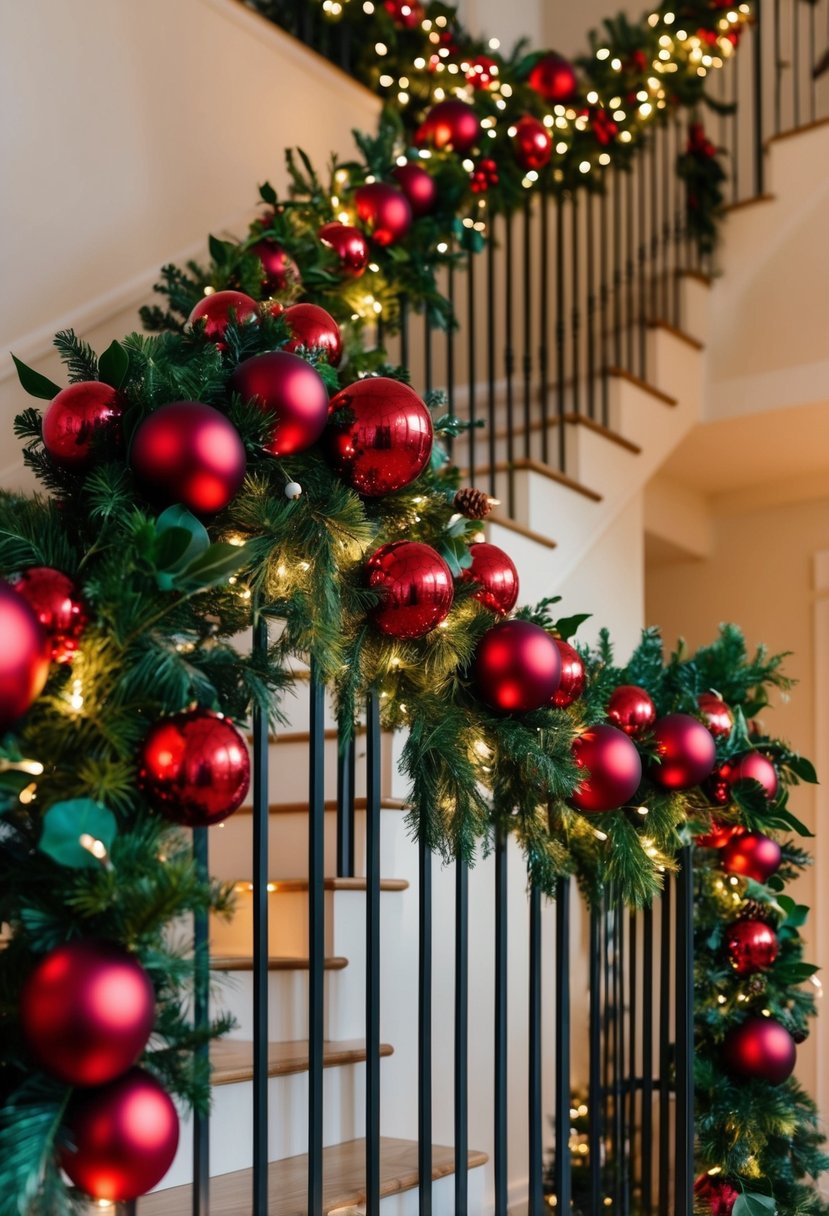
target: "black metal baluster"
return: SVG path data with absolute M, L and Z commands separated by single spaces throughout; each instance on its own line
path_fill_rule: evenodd
M 800 0 L 793 0 L 792 7 L 792 81 L 793 103 L 793 128 L 797 129 L 800 125 L 800 61 L 801 57 L 800 48 Z M 759 32 L 760 13 L 758 4 L 757 19 L 753 33 L 756 37 Z M 755 72 L 757 68 L 755 60 Z
M 550 273 L 549 266 L 549 196 L 543 191 L 539 201 L 541 223 L 539 293 L 539 397 L 541 432 L 541 459 L 545 465 L 549 463 L 549 429 L 548 406 L 549 380 L 550 303 L 549 290 Z
M 609 293 L 609 267 L 607 197 L 607 175 L 605 175 L 600 201 L 600 277 L 599 310 L 600 348 L 602 385 L 602 423 L 607 427 L 609 419 L 609 370 L 610 366 L 609 349 L 610 336 Z
M 507 837 L 501 829 L 497 829 L 495 844 L 495 1030 L 494 1057 L 494 1162 L 495 1184 L 495 1216 L 508 1216 L 508 1120 L 507 1111 L 508 1099 L 507 1076 L 508 1052 L 507 1044 L 508 1014 L 507 992 L 508 988 L 508 938 Z
M 622 283 L 623 277 L 621 172 L 614 167 L 613 172 L 613 303 L 614 325 L 614 363 L 617 368 L 624 367 L 622 339 Z
M 419 853 L 419 961 L 418 984 L 418 1144 L 419 1216 L 431 1216 L 432 1212 L 432 903 L 432 854 L 423 836 L 418 841 Z
M 742 117 L 742 111 L 738 108 L 740 71 L 739 66 L 741 58 L 739 54 L 733 57 L 731 64 L 731 74 L 733 81 L 733 107 L 731 122 L 731 150 L 732 172 L 732 202 L 738 202 L 740 198 L 739 184 L 740 176 L 739 170 L 740 148 L 739 128 Z
M 493 220 L 487 247 L 487 398 L 489 491 L 491 498 L 496 496 L 496 454 L 497 432 L 495 365 L 496 354 L 495 347 L 495 331 L 496 327 L 495 312 L 495 256 L 496 244 L 495 229 Z
M 556 403 L 556 417 L 558 450 L 557 454 L 559 471 L 563 472 L 565 467 L 565 447 L 564 418 L 566 410 L 565 395 L 565 345 L 566 337 L 565 314 L 564 247 L 564 195 L 558 195 L 555 200 L 556 216 L 556 264 L 555 268 L 556 288 L 556 380 L 557 384 Z
M 638 966 L 637 915 L 632 909 L 629 916 L 628 949 L 629 953 L 628 974 L 628 1108 L 627 1121 L 629 1150 L 626 1174 L 624 1211 L 629 1212 L 631 1202 L 635 1197 L 637 1161 L 636 1151 L 637 1077 L 637 978 Z M 647 1151 L 643 1144 L 643 1154 Z
M 476 254 L 470 251 L 467 258 L 467 311 L 466 324 L 467 328 L 468 384 L 468 419 L 470 424 L 469 435 L 469 484 L 474 486 L 476 478 L 477 392 L 476 343 L 475 290 L 475 266 Z
M 763 92 L 762 11 L 761 0 L 754 0 L 754 10 L 755 22 L 752 30 L 754 103 L 754 145 L 755 167 L 754 183 L 756 196 L 763 196 L 765 185 Z M 796 96 L 796 126 L 799 116 L 799 100 Z M 797 13 L 799 0 L 794 0 L 794 8 Z M 793 75 L 797 78 L 796 61 Z M 795 29 L 800 28 L 796 16 Z
M 367 699 L 367 729 L 366 900 L 366 1216 L 379 1216 L 381 1198 L 380 1183 L 380 866 L 381 794 L 381 750 L 379 696 L 373 691 Z
M 621 892 L 617 890 L 614 911 L 614 941 L 615 969 L 614 1000 L 616 1007 L 616 1066 L 614 1080 L 614 1112 L 616 1124 L 617 1155 L 616 1160 L 616 1198 L 621 1210 L 625 1210 L 625 1203 L 628 1147 L 627 1142 L 625 1082 L 625 1023 L 624 984 L 625 964 L 623 910 Z
M 782 84 L 784 68 L 781 51 L 781 0 L 774 0 L 773 11 L 773 43 L 774 83 L 774 128 L 775 134 L 779 134 L 782 128 Z
M 601 976 L 602 913 L 600 905 L 594 905 L 590 912 L 589 947 L 589 991 L 590 995 L 589 1022 L 588 1155 L 590 1175 L 590 1213 L 600 1213 L 602 1204 L 601 1184 L 602 1168 L 603 1108 L 601 1066 L 602 1035 Z
M 507 478 L 507 512 L 510 518 L 514 518 L 516 505 L 515 501 L 514 466 L 515 452 L 513 377 L 515 362 L 513 342 L 514 307 L 513 292 L 513 223 L 512 214 L 507 214 L 504 219 L 505 235 L 505 346 L 504 357 L 506 380 Z
M 570 1038 L 570 878 L 561 878 L 557 884 L 556 903 L 556 950 L 555 1119 L 555 1190 L 557 1210 L 567 1213 L 571 1211 L 572 1185 L 572 1166 L 570 1150 L 571 1067 Z
M 405 368 L 410 368 L 409 313 L 409 306 L 407 297 L 402 293 L 399 298 L 400 349 L 400 363 Z
M 671 124 L 669 120 L 661 130 L 663 154 L 662 178 L 662 305 L 659 320 L 668 320 L 670 313 L 670 253 L 672 212 L 671 205 L 671 187 L 675 177 L 674 167 L 671 160 Z
M 595 230 L 595 196 L 592 190 L 586 195 L 586 265 L 587 287 L 586 338 L 587 413 L 590 419 L 595 421 L 596 407 L 596 346 L 595 337 L 596 307 L 597 303 L 595 277 L 596 267 Z
M 581 396 L 580 387 L 581 365 L 581 305 L 580 294 L 581 290 L 580 273 L 581 268 L 579 218 L 579 191 L 573 191 L 571 201 L 571 227 L 572 239 L 571 262 L 572 295 L 571 304 L 572 372 L 572 393 L 571 408 L 576 415 L 581 414 Z
M 540 889 L 533 884 L 530 889 L 529 904 L 530 937 L 529 948 L 529 1001 L 528 1014 L 529 1075 L 528 1080 L 529 1216 L 542 1216 L 543 1202 L 543 1123 L 542 1100 L 542 946 L 541 920 L 542 900 Z M 557 955 L 556 962 L 557 991 L 562 981 L 562 963 Z M 569 1105 L 568 1101 L 568 1129 L 569 1125 Z
M 456 863 L 455 987 L 455 1009 L 454 1042 L 455 1052 L 454 1073 L 455 1175 L 455 1216 L 467 1216 L 468 1194 L 468 1011 L 469 945 L 469 871 L 465 860 L 459 859 Z
M 268 932 L 269 826 L 268 760 L 269 734 L 267 714 L 257 706 L 253 713 L 253 854 L 252 862 L 253 902 L 253 1136 L 252 1151 L 253 1173 L 253 1211 L 266 1213 L 268 1206 L 268 1015 L 269 955 Z M 268 623 L 260 614 L 253 627 L 252 653 L 260 662 L 265 660 L 268 648 Z
M 674 122 L 673 188 L 674 202 L 673 247 L 673 264 L 670 271 L 669 284 L 671 291 L 671 309 L 669 319 L 674 326 L 679 327 L 680 294 L 679 289 L 679 273 L 682 263 L 682 244 L 686 204 L 684 184 L 680 182 L 675 167 L 683 146 L 683 129 L 681 121 L 678 116 Z
M 451 323 L 446 333 L 446 386 L 449 414 L 455 414 L 456 407 L 454 399 L 455 393 L 455 375 L 456 371 L 455 358 L 455 331 Z M 455 283 L 456 279 L 454 262 L 451 262 L 448 267 L 447 278 L 447 294 L 452 318 L 456 317 L 455 300 Z M 446 438 L 447 450 L 451 460 L 453 454 L 454 442 L 451 435 Z
M 671 922 L 672 880 L 667 878 L 661 904 L 660 949 L 659 1044 L 659 1216 L 673 1216 L 673 1209 L 669 1205 L 670 1159 L 670 1101 L 671 1035 L 670 1018 Z
M 433 385 L 433 330 L 427 313 L 424 316 L 424 388 L 427 393 L 431 392 Z
M 635 222 L 633 189 L 634 183 L 633 169 L 631 168 L 626 172 L 625 195 L 625 273 L 627 304 L 626 308 L 627 318 L 627 370 L 633 373 L 635 366 L 635 326 L 636 320 L 635 297 L 635 272 L 634 249 L 635 244 L 634 227 Z
M 643 959 L 642 982 L 643 1003 L 642 1018 L 642 1107 L 641 1138 L 643 1161 L 642 1172 L 642 1209 L 645 1216 L 650 1216 L 652 1209 L 653 1123 L 653 910 L 649 906 L 643 913 Z
M 205 911 L 195 914 L 194 922 L 194 1029 L 203 1031 L 209 1026 L 210 963 L 209 936 L 209 913 Z M 203 1114 L 195 1113 L 193 1124 L 193 1216 L 209 1216 L 210 1200 L 210 1112 Z M 209 876 L 208 828 L 198 828 L 193 831 L 194 861 L 199 878 L 207 883 Z M 196 1048 L 195 1056 L 202 1066 L 209 1066 L 209 1042 Z
M 691 1216 L 693 1209 L 694 1154 L 694 1026 L 693 1021 L 694 987 L 693 967 L 694 959 L 693 926 L 693 864 L 691 846 L 685 846 L 679 853 L 680 868 L 677 879 L 676 946 L 676 1121 L 675 1216 Z
M 604 1032 L 602 1070 L 602 1089 L 603 1101 L 602 1120 L 605 1131 L 605 1149 L 609 1163 L 607 1174 L 607 1191 L 612 1191 L 612 1171 L 617 1147 L 615 1141 L 615 1121 L 613 1117 L 612 1088 L 615 1042 L 614 1025 L 614 998 L 612 945 L 611 940 L 612 908 L 612 891 L 606 888 L 602 906 L 602 955 L 604 962 L 603 989 L 604 1000 L 602 1008 Z
M 532 218 L 531 204 L 528 196 L 524 203 L 523 214 L 523 344 L 522 360 L 523 380 L 523 399 L 524 457 L 531 458 L 532 414 L 532 341 L 533 337 L 532 316 L 532 254 L 531 250 Z
M 345 744 L 342 739 L 342 724 L 340 724 L 338 744 L 337 773 L 337 874 L 341 877 L 352 877 L 355 871 L 355 784 L 356 752 L 354 736 L 354 726 L 350 723 L 350 736 Z
M 647 372 L 647 331 L 646 300 L 647 296 L 646 283 L 647 232 L 646 195 L 645 185 L 646 180 L 647 150 L 644 146 L 639 153 L 637 172 L 637 188 L 639 231 L 638 264 L 639 275 L 638 292 L 639 297 L 637 313 L 638 317 L 639 349 L 639 367 L 638 374 L 645 381 Z
M 324 860 L 324 707 L 325 689 L 312 659 L 309 688 L 309 725 L 310 735 L 308 856 L 309 860 L 309 995 L 308 1029 L 309 1041 L 308 1104 L 308 1212 L 322 1211 L 323 1199 L 323 1099 L 324 1035 L 325 878 Z M 258 1212 L 268 1208 L 254 1208 Z
M 817 83 L 814 71 L 816 64 L 816 3 L 811 3 L 808 10 L 809 24 L 809 54 L 808 58 L 809 66 L 810 122 L 814 123 L 817 115 Z
M 649 319 L 656 320 L 659 316 L 659 249 L 660 245 L 659 234 L 659 196 L 658 151 L 660 132 L 656 130 L 652 133 L 650 146 L 651 184 L 651 224 L 650 257 L 651 290 L 650 294 Z

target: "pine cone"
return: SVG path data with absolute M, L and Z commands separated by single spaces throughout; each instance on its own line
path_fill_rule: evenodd
M 457 490 L 454 499 L 454 505 L 457 511 L 467 518 L 474 520 L 482 520 L 490 514 L 492 507 L 489 495 L 480 490 L 470 487 Z
M 774 914 L 768 905 L 756 900 L 750 900 L 744 902 L 739 911 L 738 916 L 738 920 L 757 920 L 772 925 L 775 923 L 775 919 Z
M 766 983 L 764 978 L 758 975 L 755 975 L 750 978 L 747 985 L 748 993 L 752 996 L 757 996 L 765 994 L 766 990 Z

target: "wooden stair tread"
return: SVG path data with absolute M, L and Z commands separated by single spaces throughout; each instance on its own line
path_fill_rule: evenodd
M 723 208 L 723 213 L 728 214 L 757 204 L 771 202 L 775 200 L 776 196 L 765 192 L 764 194 L 756 195 L 727 204 Z
M 693 349 L 699 351 L 705 350 L 704 343 L 678 327 L 662 319 L 656 318 L 648 320 L 647 324 L 650 329 L 660 329 L 670 334 L 683 342 Z
M 270 803 L 268 814 L 308 813 L 308 801 L 297 801 L 282 803 Z M 398 799 L 383 797 L 381 801 L 381 809 L 388 810 L 408 810 L 408 803 Z M 360 811 L 365 811 L 367 807 L 367 799 L 363 797 L 354 798 L 354 809 Z M 335 812 L 338 808 L 337 799 L 326 799 L 324 805 L 324 811 L 329 812 Z M 234 814 L 251 814 L 253 809 L 251 805 L 243 805 Z
M 765 148 L 767 149 L 776 143 L 814 130 L 829 124 L 829 117 L 823 117 L 775 134 L 768 138 L 765 142 Z M 759 196 L 762 198 L 768 198 L 774 196 Z
M 557 542 L 543 535 L 532 530 L 516 521 L 491 514 L 482 522 L 482 525 L 494 525 L 503 528 L 552 550 L 557 548 Z
M 564 486 L 595 502 L 599 502 L 603 499 L 601 494 L 585 486 L 564 474 L 534 459 L 521 457 L 509 462 L 505 461 L 497 462 L 494 467 L 495 474 L 502 473 L 527 471 L 535 473 Z M 476 475 L 482 476 L 493 471 L 493 467 L 487 464 L 476 468 Z M 462 470 L 462 474 L 468 474 L 468 470 Z
M 367 890 L 367 877 L 328 877 L 324 879 L 323 885 L 325 891 L 350 891 L 363 892 Z M 309 891 L 309 881 L 306 877 L 293 879 L 275 879 L 268 883 L 268 892 L 272 894 L 299 893 Z M 380 879 L 380 890 L 388 892 L 402 892 L 409 888 L 409 880 L 399 879 Z M 246 880 L 240 880 L 235 884 L 236 890 L 247 893 L 253 891 L 253 884 Z
M 360 1139 L 325 1148 L 323 1154 L 324 1198 L 321 1213 L 314 1216 L 326 1216 L 334 1209 L 365 1203 L 365 1170 L 366 1140 Z M 305 1154 L 269 1164 L 269 1199 L 267 1212 L 256 1216 L 307 1216 L 307 1182 L 308 1158 Z M 382 1137 L 380 1141 L 380 1192 L 382 1198 L 415 1188 L 418 1182 L 418 1141 Z M 237 1216 L 250 1210 L 252 1186 L 252 1170 L 243 1170 L 211 1178 L 211 1216 Z M 138 1216 L 192 1216 L 192 1188 L 188 1185 L 157 1192 L 138 1201 Z M 436 1145 L 432 1147 L 432 1177 L 436 1180 L 454 1173 L 454 1148 Z M 469 1169 L 485 1165 L 488 1159 L 484 1152 L 470 1151 L 467 1158 Z
M 678 405 L 678 400 L 627 370 L 619 367 L 612 366 L 607 369 L 607 375 L 616 378 L 623 379 L 667 405 L 674 407 Z
M 253 1042 L 244 1040 L 222 1040 L 211 1044 L 210 1051 L 212 1070 L 211 1084 L 215 1086 L 250 1081 L 253 1076 Z M 309 1066 L 309 1053 L 307 1040 L 295 1041 L 277 1041 L 268 1043 L 268 1076 L 277 1077 L 306 1072 Z M 367 1056 L 365 1039 L 331 1041 L 324 1042 L 323 1067 L 334 1067 L 364 1062 Z M 380 1057 L 387 1057 L 393 1054 L 393 1047 L 388 1044 L 380 1044 Z
M 218 954 L 210 957 L 210 966 L 213 971 L 241 972 L 252 971 L 254 962 L 252 955 L 230 955 Z M 271 956 L 268 960 L 268 970 L 273 972 L 308 971 L 310 966 L 309 957 Z M 348 960 L 340 956 L 331 956 L 324 959 L 324 970 L 343 970 L 348 964 Z
M 582 426 L 596 433 L 636 454 L 641 454 L 641 447 L 618 433 L 591 418 L 580 413 L 566 412 L 563 417 L 565 424 L 571 425 Z M 544 421 L 539 419 L 532 422 L 529 429 L 531 433 L 537 433 L 544 430 L 558 427 L 560 423 L 559 416 Z M 496 432 L 495 440 L 503 440 L 507 438 L 509 433 L 505 428 Z M 522 428 L 522 432 L 527 428 Z

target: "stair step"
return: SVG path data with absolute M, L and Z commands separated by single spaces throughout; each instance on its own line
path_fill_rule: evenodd
M 314 1216 L 324 1216 L 338 1208 L 365 1203 L 365 1174 L 366 1140 L 360 1139 L 326 1148 L 323 1153 L 324 1199 L 321 1213 Z M 255 1216 L 307 1216 L 307 1183 L 308 1157 L 304 1154 L 269 1164 L 269 1200 L 267 1212 Z M 418 1141 L 382 1137 L 380 1143 L 380 1190 L 382 1198 L 415 1188 L 418 1182 Z M 211 1178 L 211 1216 L 239 1216 L 250 1211 L 252 1187 L 252 1170 L 242 1170 Z M 182 1186 L 154 1193 L 138 1201 L 138 1216 L 191 1216 L 193 1208 L 192 1186 Z M 432 1178 L 438 1179 L 454 1173 L 454 1148 L 434 1145 L 432 1151 Z M 488 1159 L 484 1152 L 471 1151 L 468 1155 L 469 1169 L 485 1165 Z
M 298 801 L 296 802 L 274 803 L 269 804 L 269 814 L 308 814 L 308 801 Z M 399 799 L 382 797 L 382 810 L 409 810 L 407 803 Z M 324 805 L 324 811 L 329 812 L 336 812 L 338 808 L 337 799 L 326 799 Z M 365 811 L 367 807 L 367 798 L 354 798 L 354 809 L 358 811 Z M 236 815 L 251 814 L 253 809 L 249 804 L 239 808 L 235 813 Z
M 529 458 L 518 458 L 509 463 L 505 461 L 496 463 L 494 467 L 486 464 L 476 468 L 476 476 L 482 476 L 493 471 L 497 474 L 506 474 L 511 470 L 515 472 L 531 472 L 556 482 L 594 502 L 599 502 L 603 499 L 601 494 L 585 486 L 564 474 L 536 460 Z M 461 470 L 463 476 L 468 476 L 468 470 Z
M 654 329 L 660 329 L 671 334 L 694 349 L 700 351 L 704 350 L 705 344 L 683 330 L 666 321 L 659 319 L 650 319 L 647 323 L 649 328 Z
M 503 528 L 532 541 L 542 546 L 552 550 L 557 548 L 557 541 L 535 531 L 516 521 L 493 514 L 490 514 L 483 523 Z
M 323 885 L 325 891 L 350 891 L 365 892 L 367 888 L 367 877 L 325 877 Z M 268 883 L 267 890 L 271 894 L 301 893 L 309 890 L 309 880 L 302 878 L 295 879 L 279 879 Z M 407 879 L 380 879 L 380 890 L 386 892 L 402 892 L 410 887 Z M 243 893 L 250 893 L 254 890 L 252 882 L 244 880 L 235 884 L 236 890 Z
M 210 958 L 210 970 L 225 972 L 248 972 L 253 970 L 254 961 L 252 956 L 244 955 L 217 955 Z M 308 971 L 310 967 L 310 960 L 307 956 L 303 957 L 273 956 L 268 959 L 268 970 L 272 972 L 285 972 Z M 332 956 L 324 958 L 324 969 L 334 971 L 343 969 L 348 966 L 348 960 L 340 956 Z
M 667 405 L 674 407 L 678 406 L 678 400 L 628 370 L 613 366 L 608 368 L 608 376 L 625 380 Z
M 640 454 L 642 450 L 640 446 L 627 439 L 617 432 L 585 415 L 572 412 L 566 412 L 563 419 L 566 425 L 582 426 L 599 434 L 608 440 L 636 454 Z M 559 427 L 559 420 L 557 416 L 546 420 L 536 420 L 531 423 L 529 429 L 532 434 Z M 510 433 L 505 429 L 501 429 L 496 432 L 496 439 L 501 440 L 506 439 Z M 522 427 L 521 434 L 527 429 Z
M 245 1040 L 222 1040 L 211 1045 L 212 1085 L 217 1086 L 249 1081 L 253 1079 L 253 1042 Z M 268 1074 L 271 1078 L 306 1072 L 309 1067 L 309 1054 L 308 1041 L 272 1042 L 268 1043 Z M 329 1040 L 324 1043 L 323 1066 L 327 1068 L 365 1062 L 367 1056 L 365 1039 Z M 380 1044 L 381 1057 L 392 1056 L 394 1049 L 390 1044 Z

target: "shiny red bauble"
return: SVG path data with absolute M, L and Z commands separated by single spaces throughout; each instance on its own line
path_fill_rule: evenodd
M 722 850 L 720 856 L 720 864 L 727 873 L 742 876 L 764 883 L 775 873 L 781 864 L 782 854 L 780 847 L 773 839 L 757 832 L 746 832 L 734 837 Z
M 508 615 L 515 605 L 519 592 L 519 583 L 517 570 L 509 555 L 495 545 L 483 542 L 471 544 L 469 551 L 472 559 L 471 565 L 463 570 L 461 576 L 463 581 L 479 584 L 479 588 L 475 593 L 475 598 L 491 611 L 501 615 Z
M 21 1027 L 28 1044 L 41 1067 L 69 1085 L 96 1086 L 114 1080 L 134 1065 L 144 1050 L 153 1029 L 156 996 L 146 972 L 135 959 L 117 944 L 85 938 L 58 947 L 45 956 L 26 980 L 20 996 Z
M 226 416 L 211 406 L 197 401 L 180 401 L 163 406 L 141 423 L 135 434 L 130 453 L 130 463 L 139 485 L 148 498 L 165 506 L 179 502 L 196 514 L 212 514 L 225 508 L 237 494 L 244 480 L 246 465 L 245 449 L 237 430 Z
M 584 661 L 574 647 L 562 639 L 554 638 L 554 642 L 559 652 L 562 666 L 560 685 L 552 699 L 552 705 L 558 708 L 565 708 L 581 697 L 585 690 L 586 684 L 586 673 Z
M 326 436 L 327 448 L 332 465 L 345 482 L 363 496 L 376 497 L 400 490 L 416 479 L 429 461 L 433 444 L 432 420 L 427 406 L 407 384 L 384 377 L 366 377 L 340 391 L 331 401 L 332 424 Z
M 397 166 L 391 174 L 409 202 L 414 216 L 418 218 L 429 214 L 434 210 L 438 200 L 438 191 L 436 181 L 424 168 L 410 160 L 406 164 Z
M 51 654 L 51 643 L 34 610 L 8 583 L 0 580 L 0 731 L 4 731 L 26 712 L 42 690 L 48 677 Z
M 375 182 L 363 185 L 355 191 L 355 202 L 358 218 L 376 244 L 383 246 L 390 246 L 401 240 L 406 234 L 411 226 L 413 215 L 411 204 L 405 194 L 400 189 L 385 183 Z
M 704 1207 L 705 1212 L 713 1216 L 731 1216 L 734 1205 L 740 1194 L 728 1181 L 720 1177 L 703 1174 L 697 1178 L 694 1184 L 694 1194 Z
M 452 606 L 454 593 L 451 572 L 442 557 L 428 545 L 416 542 L 399 541 L 382 546 L 367 561 L 368 586 L 381 594 L 380 604 L 371 610 L 372 619 L 381 632 L 396 638 L 411 639 L 422 637 L 440 624 L 447 616 Z
M 720 849 L 730 842 L 734 837 L 745 833 L 746 829 L 738 824 L 724 824 L 714 820 L 708 832 L 695 837 L 695 842 L 698 847 Z
M 320 349 L 324 351 L 328 363 L 334 366 L 339 365 L 342 355 L 342 340 L 338 324 L 325 309 L 310 303 L 300 303 L 291 306 L 284 310 L 284 316 L 292 336 L 284 349 L 290 352 L 296 351 L 301 347 L 308 349 Z
M 572 746 L 574 760 L 580 769 L 585 769 L 588 773 L 571 796 L 571 804 L 581 811 L 596 812 L 610 811 L 627 804 L 638 789 L 642 774 L 641 758 L 635 745 L 625 733 L 614 726 L 600 724 L 590 728 L 575 739 Z
M 496 60 L 486 55 L 481 54 L 472 59 L 467 66 L 465 75 L 467 81 L 474 89 L 479 90 L 488 88 L 499 73 L 499 66 Z
M 120 441 L 120 420 L 123 409 L 118 393 L 109 385 L 96 381 L 73 384 L 62 390 L 52 399 L 43 417 L 43 443 L 46 451 L 55 463 L 68 470 L 81 471 L 89 465 L 94 456 L 94 447 L 97 441 L 110 438 L 116 446 Z
M 138 783 L 151 806 L 173 822 L 188 827 L 206 827 L 224 820 L 242 804 L 250 784 L 250 760 L 244 738 L 229 720 L 211 711 L 196 709 L 168 717 L 151 728 L 140 749 Z
M 734 723 L 733 715 L 727 704 L 714 693 L 707 692 L 700 695 L 697 699 L 698 708 L 708 729 L 715 738 L 730 736 Z
M 250 247 L 250 252 L 256 255 L 261 262 L 263 277 L 262 283 L 264 292 L 268 294 L 282 291 L 301 283 L 301 276 L 295 260 L 280 243 L 270 238 L 263 238 Z
M 397 26 L 406 29 L 415 29 L 423 19 L 424 11 L 422 4 L 417 0 L 383 0 L 383 6 Z
M 60 1164 L 75 1185 L 98 1201 L 126 1202 L 145 1194 L 161 1181 L 174 1160 L 179 1141 L 179 1120 L 173 1101 L 157 1080 L 142 1069 L 133 1068 L 123 1076 L 107 1085 L 77 1092 L 71 1098 L 63 1124 L 72 1147 L 63 1150 Z
M 786 1081 L 793 1071 L 796 1060 L 796 1045 L 789 1031 L 772 1017 L 751 1016 L 728 1032 L 722 1046 L 722 1065 L 733 1078 L 744 1080 L 761 1080 L 777 1086 Z
M 287 351 L 278 351 L 252 357 L 238 366 L 231 377 L 231 386 L 243 399 L 254 401 L 262 411 L 272 418 L 272 433 L 264 449 L 275 456 L 287 456 L 306 449 L 320 438 L 328 418 L 328 393 L 319 373 L 301 357 Z
M 480 696 L 491 708 L 506 712 L 528 712 L 549 705 L 561 679 L 561 662 L 558 651 L 550 634 L 539 626 L 527 621 L 513 620 L 496 624 L 481 638 L 476 653 L 473 668 L 473 678 Z
M 732 968 L 738 975 L 748 975 L 771 968 L 777 957 L 779 948 L 778 938 L 773 928 L 766 922 L 754 919 L 744 919 L 731 924 L 726 931 L 726 945 L 729 961 Z
M 644 688 L 634 685 L 621 685 L 616 688 L 608 701 L 607 712 L 608 721 L 631 737 L 639 737 L 648 731 L 656 720 L 656 709 L 653 700 Z
M 716 749 L 712 735 L 698 720 L 686 714 L 676 713 L 658 719 L 652 728 L 659 762 L 652 762 L 649 771 L 650 778 L 658 785 L 669 790 L 684 790 L 699 784 L 711 774 L 716 758 Z
M 322 243 L 333 250 L 340 262 L 340 267 L 344 274 L 355 278 L 363 276 L 369 262 L 369 245 L 364 233 L 356 227 L 333 221 L 322 226 L 317 233 Z
M 776 768 L 772 762 L 760 752 L 751 751 L 720 765 L 715 775 L 716 784 L 725 786 L 727 800 L 731 790 L 737 783 L 753 781 L 759 783 L 767 800 L 772 801 L 776 798 L 779 788 L 779 781 Z
M 51 646 L 51 661 L 61 663 L 70 663 L 73 658 L 89 619 L 88 611 L 78 588 L 68 575 L 50 567 L 31 567 L 23 572 L 13 585 L 15 589 L 31 607 L 47 635 Z
M 415 136 L 415 141 L 418 146 L 431 146 L 439 150 L 448 149 L 462 155 L 468 152 L 479 142 L 481 135 L 481 125 L 475 110 L 468 104 L 456 99 L 450 99 L 439 102 L 430 110 Z
M 224 290 L 205 295 L 191 311 L 187 324 L 192 327 L 201 322 L 204 337 L 222 346 L 225 333 L 231 322 L 240 326 L 258 320 L 259 314 L 257 302 L 244 293 L 231 290 Z
M 554 52 L 550 52 L 538 60 L 531 71 L 528 80 L 529 86 L 550 105 L 557 104 L 566 105 L 574 100 L 578 92 L 578 80 L 573 65 L 562 56 Z
M 553 146 L 552 139 L 546 127 L 535 117 L 527 115 L 521 118 L 515 125 L 515 134 L 513 140 L 513 152 L 519 167 L 525 171 L 543 169 L 551 159 Z

